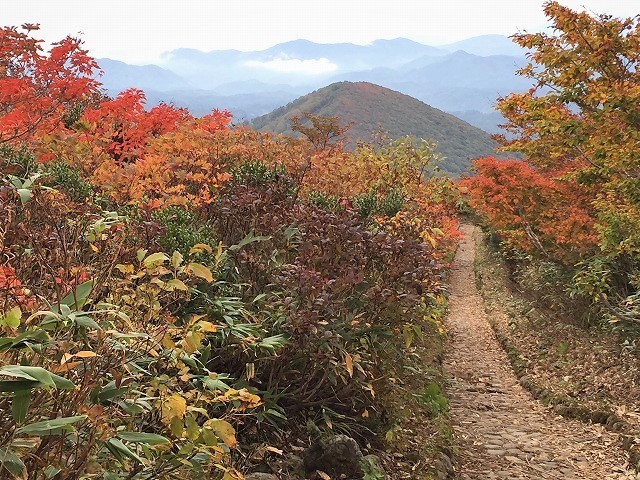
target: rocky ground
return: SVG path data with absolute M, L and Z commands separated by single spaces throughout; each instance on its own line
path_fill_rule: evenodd
M 482 298 L 476 288 L 473 266 L 477 232 L 476 226 L 463 225 L 464 237 L 456 257 L 450 280 L 449 313 L 447 323 L 449 334 L 449 347 L 445 362 L 445 372 L 451 380 L 447 390 L 458 449 L 456 477 L 462 479 L 635 479 L 635 475 L 628 467 L 628 457 L 619 434 L 609 431 L 602 425 L 586 423 L 564 418 L 532 397 L 531 393 L 521 386 L 510 365 L 509 359 L 492 331 Z M 498 309 L 494 309 L 491 320 L 497 324 L 506 325 L 507 319 Z

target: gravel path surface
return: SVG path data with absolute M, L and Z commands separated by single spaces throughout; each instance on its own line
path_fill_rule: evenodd
M 495 338 L 484 311 L 482 300 L 477 291 L 474 280 L 473 263 L 477 233 L 475 226 L 463 225 L 464 238 L 457 253 L 450 281 L 449 311 L 447 325 L 449 336 L 448 352 L 445 361 L 445 372 L 450 380 L 448 391 L 457 444 L 460 448 L 456 470 L 456 478 L 464 480 L 505 479 L 640 479 L 625 468 L 626 454 L 620 447 L 617 435 L 607 432 L 601 425 L 591 425 L 562 418 L 548 411 L 525 390 L 520 386 L 510 367 L 508 359 Z

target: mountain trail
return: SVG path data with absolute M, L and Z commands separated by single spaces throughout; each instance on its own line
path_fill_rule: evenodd
M 605 430 L 601 425 L 591 425 L 563 418 L 546 409 L 520 385 L 512 371 L 507 357 L 495 337 L 484 311 L 483 301 L 475 287 L 473 267 L 476 239 L 479 234 L 476 226 L 462 225 L 464 237 L 456 256 L 450 279 L 450 294 L 447 326 L 449 341 L 445 365 L 445 372 L 450 381 L 447 391 L 450 401 L 451 415 L 459 451 L 455 477 L 461 480 L 512 479 L 555 479 L 574 480 L 639 479 L 626 468 L 626 455 L 619 443 L 618 436 Z M 503 318 L 494 321 L 507 321 Z

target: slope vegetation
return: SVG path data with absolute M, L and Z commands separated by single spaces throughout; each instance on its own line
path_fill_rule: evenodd
M 252 121 L 253 127 L 260 131 L 294 135 L 290 128 L 290 117 L 306 112 L 316 115 L 336 116 L 344 123 L 354 122 L 348 133 L 348 145 L 352 146 L 359 141 L 370 142 L 375 132 L 387 132 L 392 139 L 407 135 L 434 140 L 438 143 L 438 150 L 445 158 L 440 165 L 443 170 L 453 174 L 458 174 L 467 170 L 470 164 L 468 159 L 494 153 L 495 143 L 487 133 L 451 115 L 434 108 L 416 99 L 392 90 L 366 82 L 339 82 L 313 92 Z

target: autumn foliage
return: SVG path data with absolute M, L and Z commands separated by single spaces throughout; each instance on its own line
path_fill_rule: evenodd
M 68 37 L 55 44 L 47 54 L 43 53 L 42 42 L 30 36 L 30 31 L 37 30 L 37 26 L 27 26 L 24 32 L 14 27 L 0 28 L 0 143 L 24 139 L 39 133 L 47 133 L 57 129 L 77 103 L 86 99 L 97 93 L 98 84 L 93 77 L 98 66 L 82 47 L 79 39 Z
M 503 150 L 521 152 L 525 157 L 524 161 L 503 163 L 490 159 L 476 161 L 476 176 L 465 181 L 473 203 L 502 238 L 515 249 L 562 264 L 574 272 L 574 285 L 568 287 L 574 294 L 587 296 L 616 320 L 638 321 L 638 274 L 640 267 L 640 202 L 637 194 L 640 151 L 639 123 L 640 77 L 638 60 L 640 53 L 640 17 L 619 19 L 606 15 L 593 16 L 586 12 L 576 12 L 555 2 L 546 2 L 545 10 L 554 30 L 552 34 L 519 34 L 512 37 L 520 46 L 530 49 L 530 64 L 519 72 L 535 80 L 535 87 L 525 93 L 514 93 L 498 100 L 498 109 L 507 119 L 505 135 L 497 136 Z
M 45 53 L 27 31 L 1 29 L 0 59 L 0 341 L 0 476 L 19 478 L 199 478 L 242 479 L 241 467 L 250 463 L 240 445 L 284 441 L 292 420 L 330 431 L 337 423 L 363 437 L 385 422 L 377 392 L 390 386 L 382 359 L 400 344 L 409 349 L 416 334 L 438 334 L 436 312 L 442 311 L 443 270 L 456 238 L 454 215 L 455 191 L 449 180 L 422 178 L 433 157 L 433 145 L 408 139 L 346 152 L 331 139 L 341 128 L 334 119 L 318 119 L 306 140 L 278 138 L 233 125 L 229 112 L 215 111 L 199 119 L 168 104 L 147 109 L 142 91 L 129 90 L 112 99 L 99 95 L 93 62 L 73 39 L 66 39 Z
M 514 160 L 502 160 L 489 157 L 475 160 L 474 165 L 476 176 L 461 182 L 461 186 L 466 189 L 471 198 L 471 205 L 486 215 L 492 226 L 501 232 L 503 239 L 511 248 L 563 262 L 570 265 L 578 261 L 585 255 L 593 253 L 598 248 L 593 215 L 587 191 L 569 180 L 542 172 L 525 162 Z

